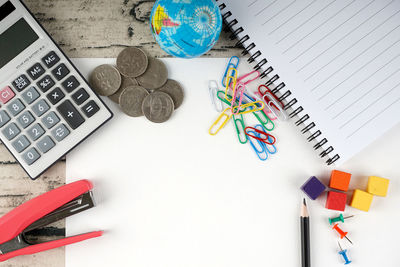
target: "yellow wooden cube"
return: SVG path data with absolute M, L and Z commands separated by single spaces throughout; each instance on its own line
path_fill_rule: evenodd
M 364 211 L 369 211 L 370 206 L 372 202 L 373 196 L 373 195 L 367 192 L 357 189 L 356 189 L 353 194 L 353 196 L 350 205 L 351 207 Z
M 375 176 L 370 176 L 368 181 L 367 190 L 368 193 L 378 196 L 383 196 L 383 197 L 387 195 L 388 188 L 389 184 L 389 179 L 384 178 Z

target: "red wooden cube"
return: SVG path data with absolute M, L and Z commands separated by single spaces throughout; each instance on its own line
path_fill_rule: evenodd
M 340 211 L 344 211 L 345 209 L 347 198 L 347 197 L 346 193 L 337 192 L 333 191 L 329 191 L 328 194 L 327 198 L 326 205 L 325 207 L 328 209 Z

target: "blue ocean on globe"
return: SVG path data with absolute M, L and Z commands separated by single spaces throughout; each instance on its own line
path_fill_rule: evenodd
M 157 0 L 152 10 L 150 19 L 152 34 L 162 49 L 169 54 L 176 57 L 187 58 L 192 58 L 200 56 L 209 51 L 215 44 L 218 40 L 222 27 L 222 17 L 218 6 L 214 0 Z

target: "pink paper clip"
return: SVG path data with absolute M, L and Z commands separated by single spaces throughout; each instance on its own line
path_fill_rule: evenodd
M 231 110 L 234 115 L 236 115 L 239 113 L 242 103 L 243 99 L 243 95 L 245 91 L 246 88 L 244 84 L 242 83 L 237 83 L 236 87 L 233 90 L 233 95 L 231 103 Z M 234 105 L 239 94 L 239 98 L 238 105 L 236 106 Z M 233 110 L 236 108 L 236 111 Z
M 254 71 L 253 71 L 249 73 L 243 75 L 238 78 L 238 82 L 242 82 L 245 86 L 246 85 L 256 80 L 260 77 L 260 72 L 256 70 Z M 255 74 L 255 76 L 254 78 L 249 78 L 245 81 L 241 81 L 248 77 L 252 75 L 254 76 L 253 74 Z
M 273 145 L 275 144 L 276 140 L 276 138 L 272 135 L 261 130 L 257 129 L 253 127 L 246 127 L 245 130 L 246 135 L 262 142 L 266 144 Z M 260 134 L 258 135 L 256 134 L 252 135 L 252 132 Z M 261 137 L 264 136 L 266 137 Z

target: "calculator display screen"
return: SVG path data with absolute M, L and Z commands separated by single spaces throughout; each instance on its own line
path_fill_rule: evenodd
M 37 40 L 39 39 L 38 35 L 35 32 L 23 18 L 19 20 L 0 35 L 0 68 L 1 68 L 14 58 L 19 55 L 22 51 L 28 47 Z

